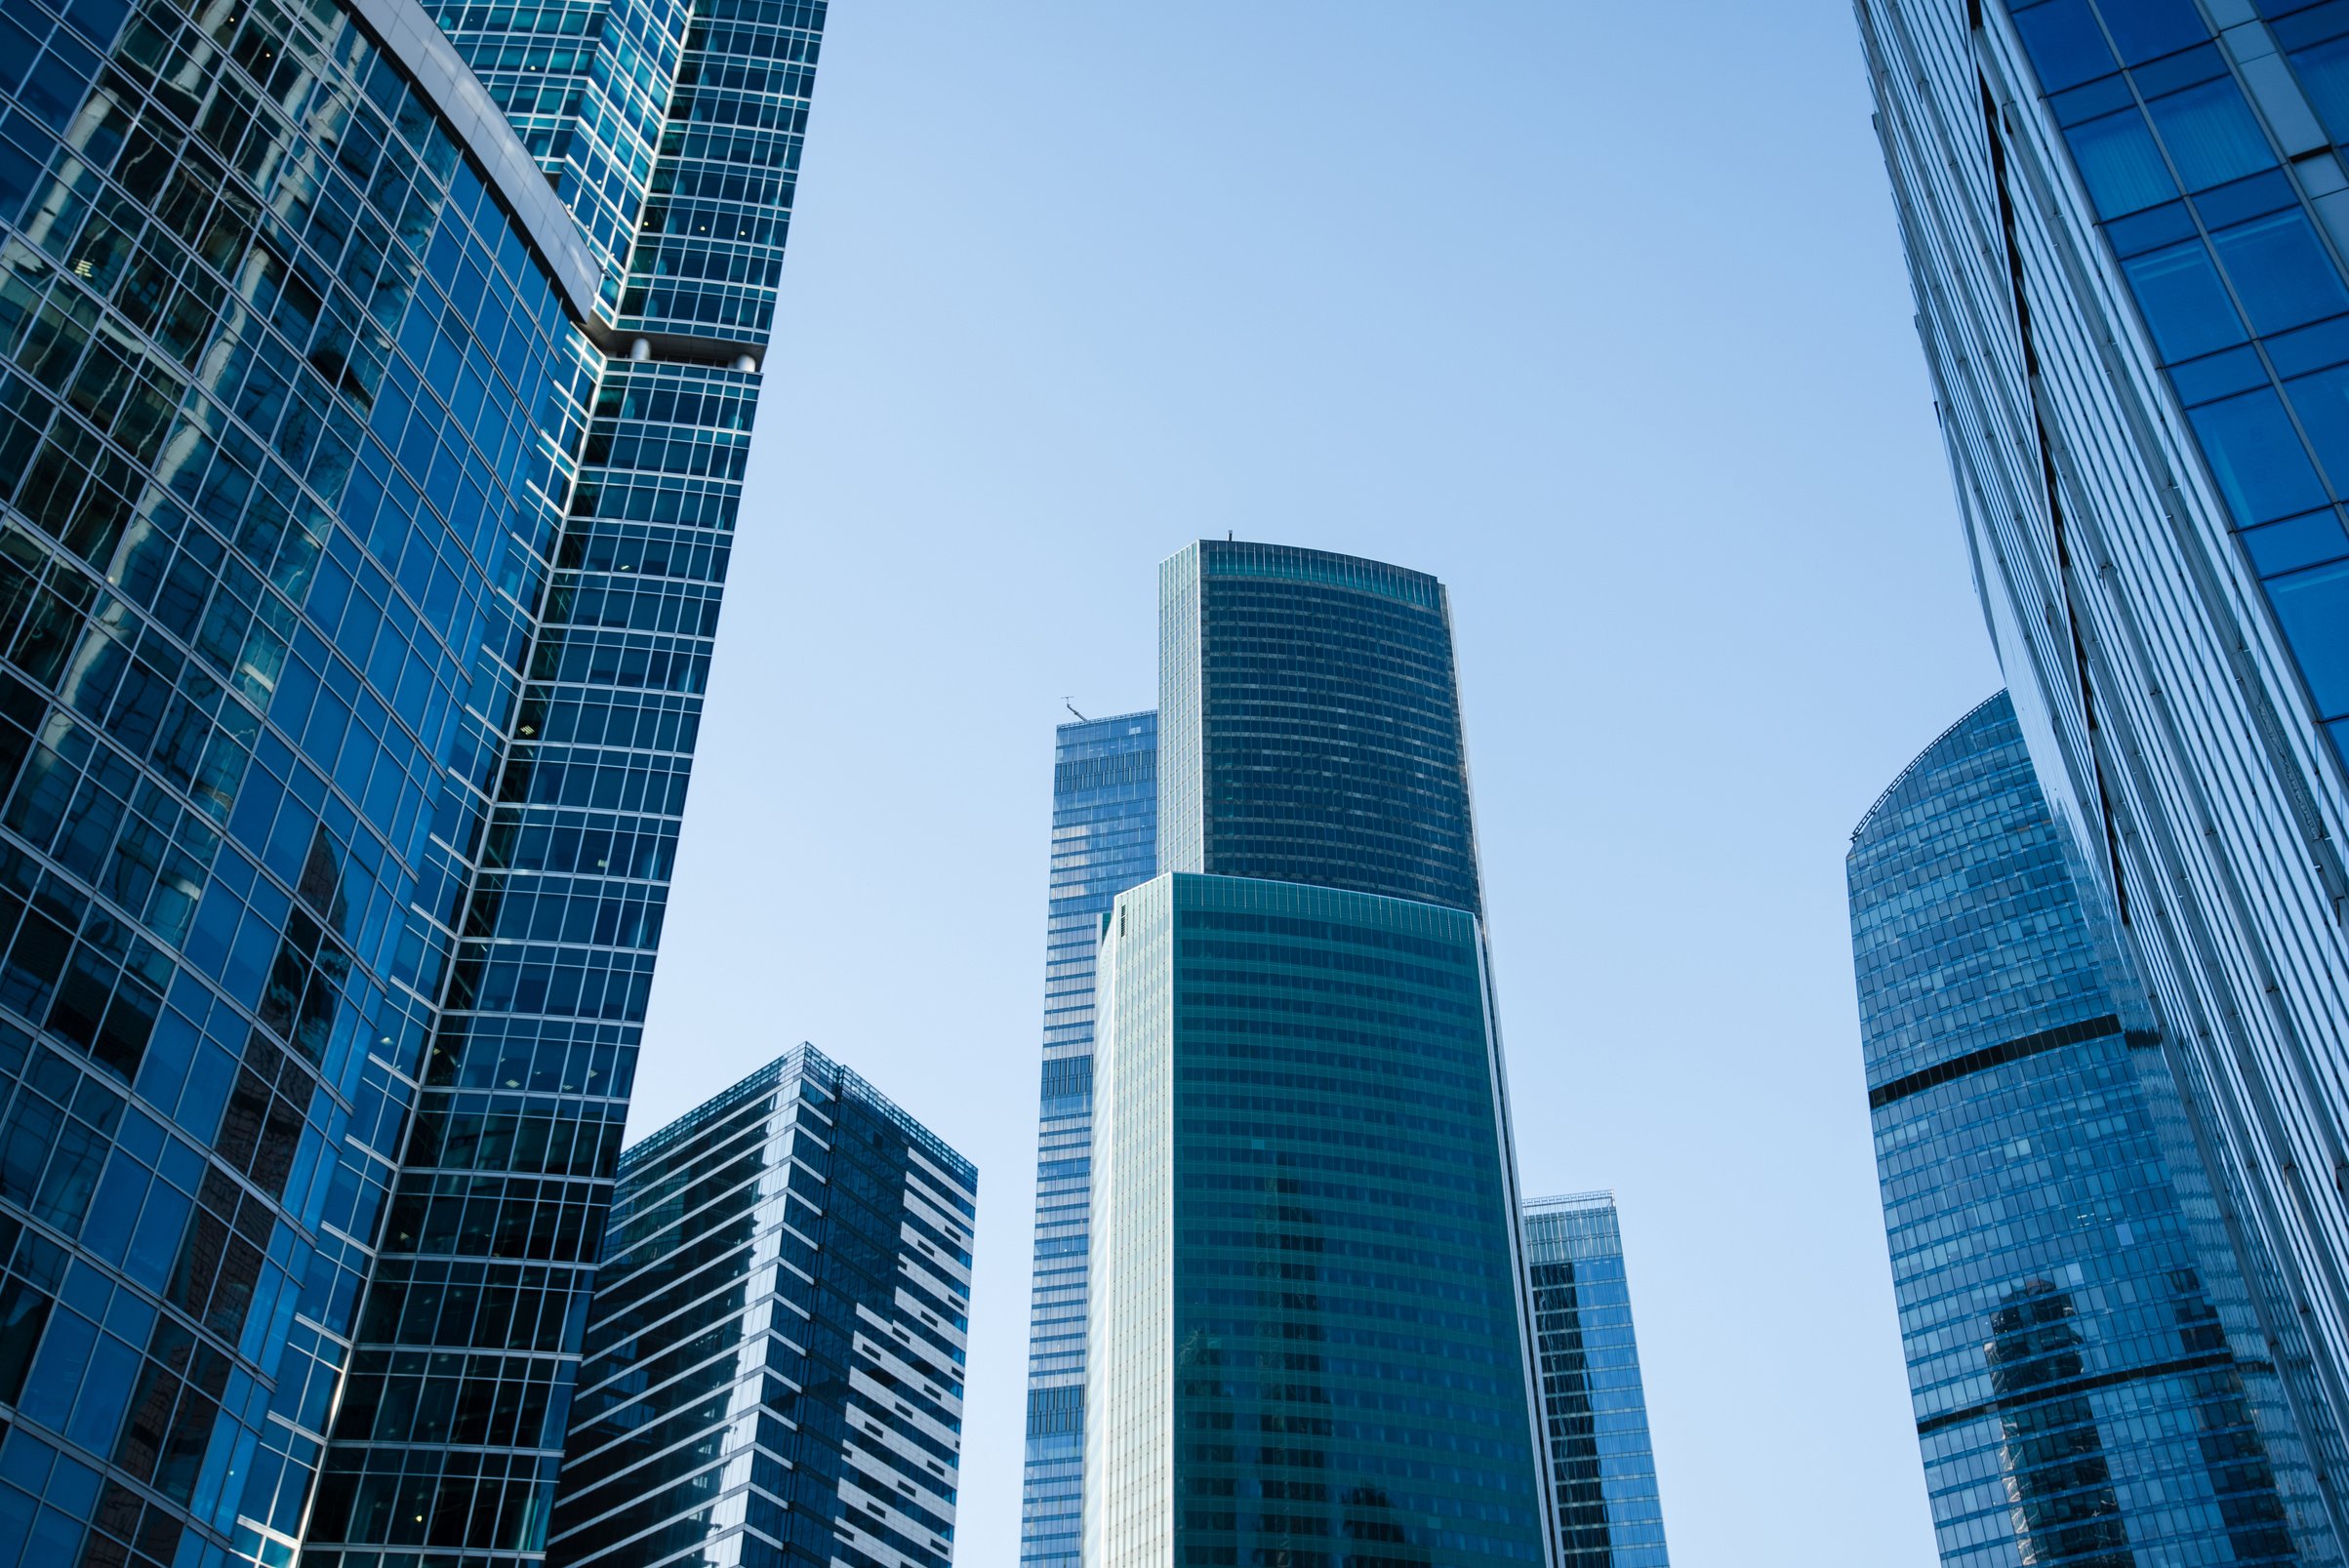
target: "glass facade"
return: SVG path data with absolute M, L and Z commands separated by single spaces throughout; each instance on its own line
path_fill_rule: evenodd
M 1448 611 L 1442 584 L 1427 575 L 1329 552 L 1249 543 L 1199 542 L 1161 565 L 1161 711 L 1168 761 L 1158 852 L 1160 868 L 1343 887 L 1479 912 L 1480 897 Z
M 406 0 L 221 5 L 19 0 L 0 15 L 0 1563 L 479 1568 L 540 1557 L 693 745 L 771 303 L 727 317 L 665 302 L 652 283 L 635 318 L 599 314 L 595 252 L 433 19 Z M 738 77 L 638 83 L 664 110 L 648 192 L 685 191 L 726 155 L 694 128 L 735 110 L 728 93 L 802 95 L 821 8 L 766 7 Z M 748 150 L 740 200 L 766 201 L 798 143 Z M 674 202 L 629 265 L 682 279 Z M 727 30 L 681 26 L 679 74 Z
M 1054 775 L 1042 1072 L 1022 1530 L 1022 1563 L 1046 1568 L 1075 1568 L 1080 1540 L 1086 1272 L 1091 1181 L 1094 975 L 1101 926 L 1115 895 L 1154 874 L 1156 793 L 1156 714 L 1143 712 L 1058 726 Z
M 1857 8 L 1924 342 L 1979 588 L 2049 813 L 2066 839 L 2090 925 L 2109 932 L 2164 1046 L 2254 1315 L 2269 1343 L 2334 1537 L 2348 1524 L 2349 1445 L 2349 936 L 2342 842 L 2349 825 L 2349 537 L 2335 496 L 2348 496 L 2349 176 L 2336 143 L 2349 25 L 2338 5 L 2257 0 L 1866 0 Z
M 953 1530 L 976 1184 L 972 1166 L 856 1075 L 804 1044 L 631 1147 L 625 1153 L 588 1323 L 548 1562 L 621 1568 L 778 1568 L 786 1562 L 846 1562 L 862 1568 L 948 1568 Z
M 1971 712 L 1918 759 L 1859 825 L 1848 860 L 1852 928 L 1869 1097 L 1903 1340 L 1941 1561 L 1950 1566 L 2197 1562 L 2335 1564 L 2343 1560 L 2266 1338 L 2238 1267 L 2161 1038 L 2076 890 L 2071 853 L 2039 786 L 2012 705 L 2003 694 Z
M 1546 1425 L 1559 1545 L 1559 1568 L 1669 1568 L 1616 1205 L 1610 1193 L 1599 1192 L 1532 1200 L 1524 1206 L 1524 1252 L 1531 1294 L 1542 1413 Z
M 1103 931 L 1096 1001 L 1094 1133 L 1084 1398 L 1083 1560 L 1096 1566 L 1278 1563 L 1295 1568 L 1547 1561 L 1554 1528 L 1536 1397 L 1506 1095 L 1490 996 L 1445 597 L 1433 578 L 1324 552 L 1209 541 L 1184 550 L 1161 567 L 1158 876 L 1118 896 Z
M 1478 921 L 1464 910 L 1297 884 L 1173 873 L 1120 897 L 1105 939 L 1088 1408 L 1085 1556 L 1105 1568 L 1149 1563 L 1428 1564 L 1544 1563 L 1549 1527 L 1528 1389 L 1510 1174 L 1504 1161 Z

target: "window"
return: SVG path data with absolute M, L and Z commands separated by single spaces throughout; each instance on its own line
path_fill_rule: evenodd
M 2240 317 L 2226 292 L 2207 248 L 2198 240 L 2144 254 L 2126 262 L 2125 269 L 2161 356 L 2167 363 L 2189 359 L 2244 342 L 2247 336 Z

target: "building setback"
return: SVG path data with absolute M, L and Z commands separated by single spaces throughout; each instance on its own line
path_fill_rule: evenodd
M 2271 0 L 1861 0 L 1857 12 L 1927 364 L 1985 612 L 2051 815 L 2081 851 L 2081 891 L 2117 932 L 2209 1163 L 2226 1225 L 2336 1539 L 2349 1521 L 2349 887 L 2340 848 L 2349 835 L 2349 535 L 2339 503 L 2349 493 L 2349 182 L 2336 140 L 2349 133 L 2349 19 L 2337 5 Z
M 1161 568 L 1159 874 L 1117 897 L 1104 931 L 1097 983 L 1095 1128 L 1085 1406 L 1084 1561 L 1102 1568 L 1198 1562 L 1407 1562 L 1432 1567 L 1547 1560 L 1552 1535 L 1517 1225 L 1515 1171 L 1479 909 L 1447 612 L 1440 583 L 1424 575 L 1327 552 L 1212 541 L 1185 549 Z
M 0 1560 L 42 1564 L 511 1565 L 539 1560 L 644 1012 L 763 361 L 821 5 L 641 7 L 558 50 L 586 80 L 626 55 L 628 144 L 602 164 L 584 149 L 614 123 L 542 71 L 490 69 L 558 41 L 449 37 L 414 0 L 323 0 L 307 5 L 25 0 L 0 19 Z M 575 11 L 466 13 L 557 30 Z M 526 142 L 504 116 L 544 113 Z
M 1524 1240 L 1562 1568 L 1669 1568 L 1662 1515 L 1616 1208 L 1611 1193 L 1596 1192 L 1532 1200 L 1524 1208 Z
M 1094 973 L 1102 920 L 1116 894 L 1150 877 L 1155 868 L 1156 714 L 1142 712 L 1058 726 L 1055 757 L 1042 1071 L 1024 1481 L 1021 1560 L 1030 1568 L 1074 1568 L 1079 1549 L 1088 1210 L 1091 1185 Z
M 1904 1347 L 1936 1534 L 1943 1564 L 2198 1562 L 2336 1564 L 2343 1559 L 2276 1365 L 2296 1353 L 2263 1338 L 2149 1010 L 2073 880 L 2074 854 L 2039 787 L 2012 705 L 2003 694 L 1972 711 L 1911 764 L 1858 826 L 1847 866 L 1869 1100 Z
M 548 1561 L 614 1568 L 751 1568 L 836 1560 L 893 1568 L 946 1568 L 951 1559 L 961 1422 L 976 1175 L 970 1164 L 852 1072 L 804 1044 L 626 1151 L 587 1333 Z

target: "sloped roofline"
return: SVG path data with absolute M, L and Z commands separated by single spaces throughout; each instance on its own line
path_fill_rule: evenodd
M 1883 807 L 1936 748 L 1989 706 L 2007 695 L 2006 689 L 2003 688 L 1969 709 L 1938 735 L 1904 767 L 1869 807 L 1850 833 L 1851 840 L 1855 845 Z

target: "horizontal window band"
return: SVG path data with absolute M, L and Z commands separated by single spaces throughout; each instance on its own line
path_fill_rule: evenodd
M 2237 1361 L 2229 1350 L 2219 1350 L 2199 1355 L 2105 1373 L 2053 1382 L 2008 1397 L 1998 1398 L 1918 1421 L 1915 1426 L 1920 1437 L 2005 1411 L 2017 1410 L 2126 1383 L 2207 1370 L 2234 1368 L 2250 1372 L 2273 1372 L 2272 1364 L 2261 1361 Z
M 2061 1025 L 1989 1046 L 1888 1081 L 1868 1091 L 1872 1110 L 1975 1072 L 2055 1049 L 2125 1032 L 2116 1015 L 2108 1015 Z M 2149 1033 L 2128 1038 L 2130 1046 L 2151 1045 L 2156 1037 Z

